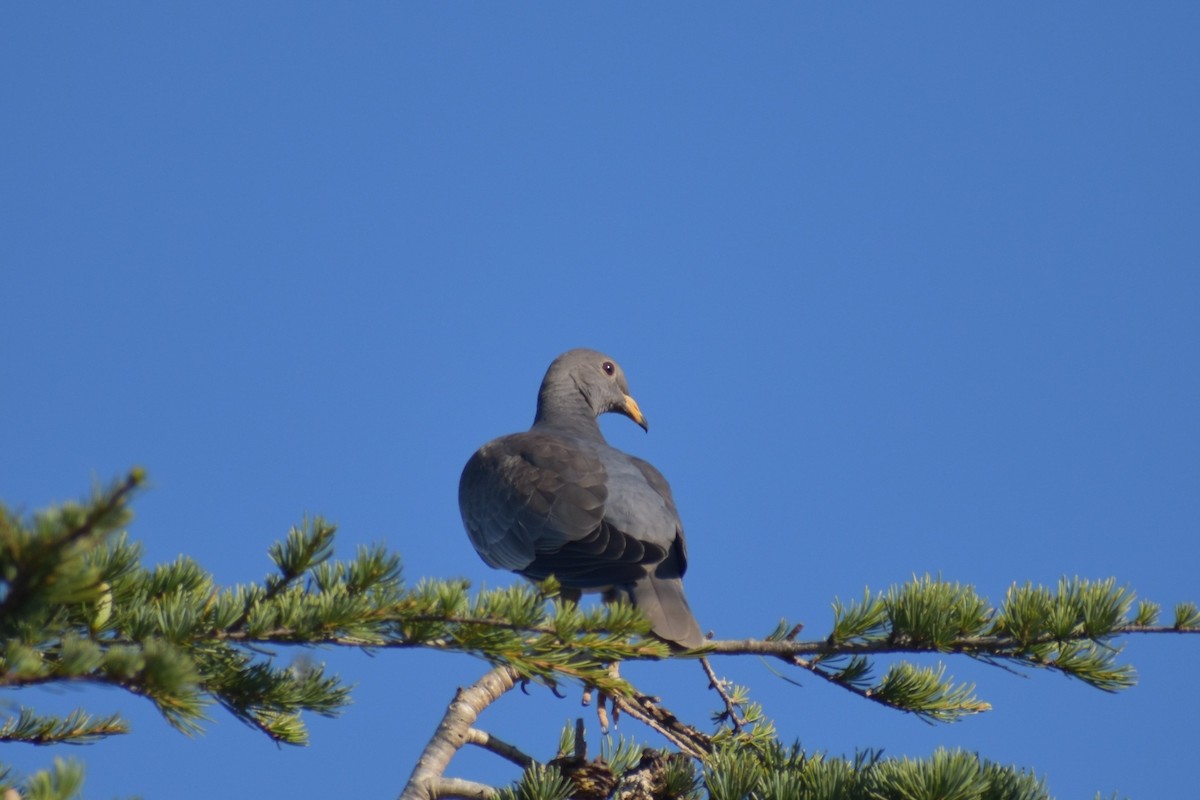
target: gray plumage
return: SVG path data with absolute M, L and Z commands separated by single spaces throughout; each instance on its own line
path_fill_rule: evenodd
M 643 611 L 657 637 L 681 647 L 694 648 L 705 642 L 683 592 L 682 580 L 687 564 L 685 537 L 669 486 L 661 474 L 649 463 L 608 446 L 596 418 L 609 410 L 622 413 L 647 430 L 646 420 L 629 392 L 623 372 L 613 359 L 594 350 L 576 349 L 559 356 L 550 366 L 540 388 L 535 422 L 529 431 L 497 438 L 481 447 L 466 464 L 460 480 L 459 503 L 464 525 L 477 551 L 486 563 L 539 581 L 553 574 L 569 596 L 585 592 L 602 592 L 606 601 L 624 598 Z

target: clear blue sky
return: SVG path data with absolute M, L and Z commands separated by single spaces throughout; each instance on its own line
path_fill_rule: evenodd
M 818 638 L 828 632 L 830 602 L 931 571 L 999 598 L 1011 583 L 1113 575 L 1164 606 L 1200 597 L 1200 106 L 1200 5 L 1183 3 L 967 5 L 605 4 L 7 4 L 0 12 L 0 349 L 6 382 L 0 405 L 0 497 L 29 511 L 75 496 L 139 463 L 153 478 L 131 529 L 153 563 L 190 553 L 226 584 L 264 576 L 267 547 L 309 511 L 340 522 L 340 553 L 380 540 L 404 554 L 408 578 L 464 576 L 478 585 L 507 584 L 472 552 L 455 507 L 458 470 L 479 443 L 529 425 L 538 383 L 551 357 L 575 345 L 617 356 L 652 427 L 648 436 L 620 417 L 604 422 L 612 443 L 650 459 L 671 479 L 690 539 L 689 595 L 702 625 L 721 638 L 762 636 L 784 615 Z M 798 689 L 750 658 L 718 661 L 718 671 L 750 686 L 787 738 L 836 754 L 876 746 L 898 756 L 960 746 L 1044 773 L 1057 797 L 1171 797 L 1192 793 L 1200 705 L 1192 686 L 1199 641 L 1178 638 L 1127 642 L 1142 684 L 1114 697 L 1047 673 L 1026 678 L 953 660 L 949 669 L 996 706 L 988 716 L 933 728 L 802 676 Z M 4 701 L 130 713 L 133 735 L 64 753 L 87 760 L 89 797 L 394 796 L 456 687 L 482 672 L 479 661 L 430 653 L 317 653 L 359 688 L 341 720 L 312 720 L 312 747 L 282 750 L 220 713 L 199 740 L 173 733 L 144 702 L 108 691 L 30 692 Z M 480 725 L 545 757 L 577 704 L 538 690 L 505 698 Z M 695 664 L 635 664 L 627 674 L 699 724 L 716 704 Z M 515 772 L 477 753 L 455 761 L 455 774 L 503 781 Z M 0 756 L 26 770 L 50 762 L 54 750 L 7 748 Z

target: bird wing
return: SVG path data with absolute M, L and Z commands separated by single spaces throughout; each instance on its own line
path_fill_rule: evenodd
M 538 431 L 502 437 L 486 444 L 468 462 L 460 478 L 459 501 L 464 524 L 477 551 L 489 566 L 508 569 L 538 581 L 553 574 L 566 589 L 613 591 L 643 610 L 657 635 L 687 647 L 698 647 L 704 640 L 684 596 L 681 579 L 686 566 L 686 550 L 681 526 L 667 482 L 649 463 L 604 446 Z
M 460 480 L 459 501 L 465 526 L 479 554 L 490 566 L 512 570 L 538 580 L 554 574 L 564 586 L 587 590 L 635 580 L 648 573 L 645 565 L 661 561 L 666 547 L 648 546 L 637 537 L 608 522 L 605 515 L 610 496 L 608 469 L 597 451 L 560 436 L 531 432 L 503 437 L 486 444 L 468 461 Z
M 683 576 L 686 571 L 687 563 L 687 552 L 686 541 L 681 520 L 677 511 L 672 492 L 667 481 L 655 467 L 646 461 L 635 456 L 629 455 L 630 460 L 640 471 L 648 484 L 661 498 L 668 513 L 673 519 L 677 535 L 672 544 L 673 557 L 671 559 L 679 577 Z
M 662 549 L 663 554 L 644 578 L 623 586 L 620 590 L 651 622 L 654 633 L 663 639 L 688 648 L 700 647 L 705 640 L 683 591 L 682 579 L 687 567 L 686 540 L 669 485 L 656 468 L 640 458 L 614 451 L 615 455 L 605 460 L 609 464 L 621 459 L 630 469 L 614 467 L 609 471 L 626 476 L 623 481 L 610 481 L 611 495 L 606 518 L 616 524 L 631 525 L 645 543 Z

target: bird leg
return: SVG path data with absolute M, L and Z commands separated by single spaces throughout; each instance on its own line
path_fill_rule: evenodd
M 614 726 L 617 722 L 620 714 L 619 709 L 615 702 L 602 691 L 598 691 L 592 686 L 585 686 L 581 702 L 582 706 L 587 706 L 591 703 L 594 691 L 596 691 L 597 703 L 596 710 L 602 733 L 607 734 L 609 730 L 609 714 L 606 706 L 612 709 L 612 722 Z M 563 588 L 559 593 L 565 602 L 578 603 L 581 596 L 581 590 Z M 609 674 L 615 678 L 619 678 L 619 664 L 615 662 L 608 665 Z M 615 602 L 615 593 L 610 590 L 602 594 L 602 600 L 607 603 Z
M 606 703 L 609 699 L 603 692 L 598 692 L 597 705 L 597 713 L 603 733 L 607 734 L 609 724 Z M 562 587 L 559 592 L 559 596 L 564 604 L 577 605 L 582 595 L 582 590 Z M 585 707 L 591 704 L 594 687 L 590 686 L 585 686 L 580 704 Z M 616 663 L 609 665 L 610 672 L 615 677 L 619 677 Z M 615 705 L 608 703 L 613 709 L 613 722 L 615 723 L 619 714 Z
M 602 733 L 606 735 L 609 731 L 609 714 L 606 706 L 611 709 L 611 720 L 614 727 L 620 719 L 620 708 L 615 699 L 610 697 L 604 691 L 597 691 L 597 703 L 596 710 Z M 594 687 L 585 687 L 581 705 L 586 706 L 590 704 Z M 619 662 L 615 662 L 608 665 L 608 671 L 613 678 L 619 678 Z

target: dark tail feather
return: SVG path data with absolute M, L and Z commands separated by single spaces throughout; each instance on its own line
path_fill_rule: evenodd
M 688 649 L 699 647 L 705 643 L 705 639 L 685 597 L 681 578 L 666 579 L 649 576 L 632 584 L 629 590 L 629 596 L 633 604 L 642 611 L 651 623 L 653 634 L 664 640 Z

